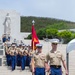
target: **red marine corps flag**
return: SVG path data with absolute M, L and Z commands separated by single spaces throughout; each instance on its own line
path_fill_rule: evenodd
M 40 43 L 39 42 L 38 38 L 36 34 L 36 32 L 34 26 L 34 20 L 31 22 L 33 23 L 32 28 L 32 49 L 35 50 L 36 50 L 36 44 Z

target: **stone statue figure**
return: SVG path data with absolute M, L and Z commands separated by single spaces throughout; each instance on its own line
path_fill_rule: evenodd
M 4 21 L 3 26 L 4 24 L 4 34 L 9 35 L 10 35 L 11 31 L 11 26 L 10 28 L 11 20 L 8 12 L 7 14 Z

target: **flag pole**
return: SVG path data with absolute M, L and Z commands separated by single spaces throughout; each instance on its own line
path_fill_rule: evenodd
M 33 52 L 34 50 L 34 40 L 33 42 Z
M 31 61 L 32 67 L 33 69 L 34 67 L 34 58 L 31 59 L 32 63 Z M 32 40 L 33 48 L 32 46 L 33 49 L 32 50 L 34 53 L 34 38 L 32 36 L 32 38 L 33 42 Z M 35 21 L 33 19 L 32 23 L 34 26 Z M 34 75 L 34 72 L 32 72 L 32 75 Z

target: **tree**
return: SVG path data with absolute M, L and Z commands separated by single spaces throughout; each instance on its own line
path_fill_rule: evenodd
M 46 29 L 46 35 L 49 37 L 53 38 L 57 37 L 58 30 L 53 28 L 48 28 L 50 29 Z
M 46 37 L 46 29 L 42 28 L 44 29 L 39 29 L 37 32 L 37 37 L 38 35 L 39 39 L 42 39 Z

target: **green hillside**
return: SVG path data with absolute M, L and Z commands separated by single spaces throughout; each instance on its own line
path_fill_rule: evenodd
M 62 29 L 66 29 L 75 28 L 75 23 L 73 22 L 62 20 L 52 18 L 42 17 L 35 17 L 31 16 L 25 17 L 27 16 L 22 16 L 21 19 L 21 32 L 31 32 L 32 20 L 35 20 L 35 29 L 37 30 L 41 28 L 55 28 L 61 30 Z

